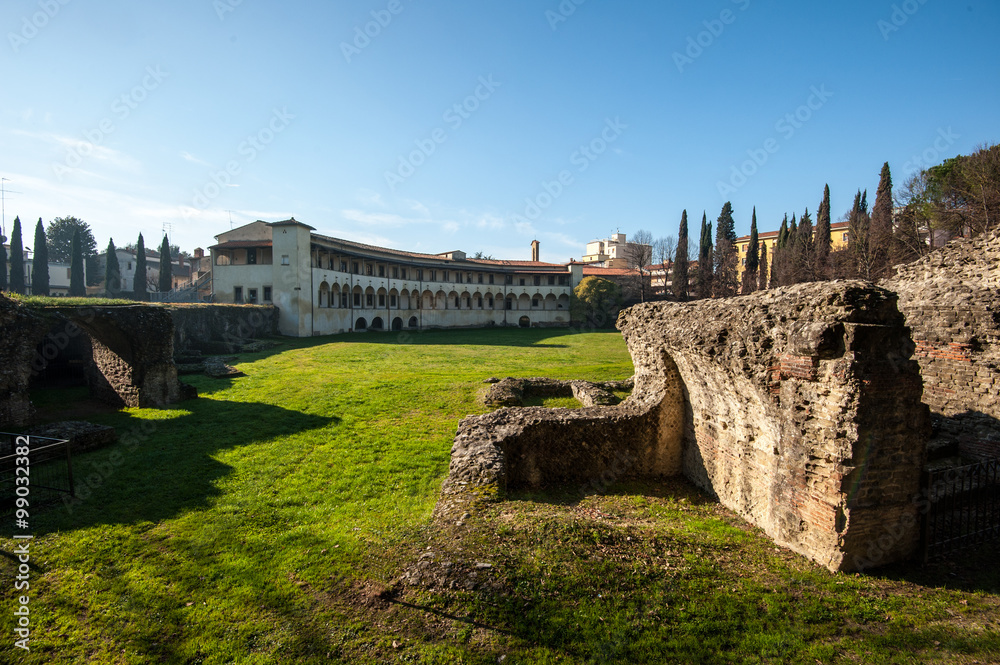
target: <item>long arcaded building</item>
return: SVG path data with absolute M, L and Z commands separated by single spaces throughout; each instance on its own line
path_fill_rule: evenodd
M 583 266 L 577 263 L 557 264 L 539 262 L 539 243 L 532 243 L 532 261 L 469 259 L 461 250 L 430 255 L 373 246 L 317 234 L 314 228 L 293 219 L 272 223 L 258 221 L 216 236 L 219 243 L 211 247 L 215 302 L 273 304 L 279 308 L 281 333 L 299 337 L 361 331 L 406 330 L 500 326 L 569 326 L 570 293 L 583 277 Z

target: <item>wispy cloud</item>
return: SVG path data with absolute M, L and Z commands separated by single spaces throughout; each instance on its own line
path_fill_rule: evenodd
M 212 167 L 211 164 L 197 157 L 189 152 L 185 151 L 180 151 L 180 157 L 186 161 L 201 165 L 208 167 Z

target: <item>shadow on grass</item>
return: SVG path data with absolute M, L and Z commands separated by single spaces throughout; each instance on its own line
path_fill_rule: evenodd
M 1000 539 L 977 547 L 958 552 L 946 558 L 924 563 L 916 559 L 871 570 L 863 575 L 870 578 L 890 580 L 932 588 L 961 590 L 971 592 L 1000 593 L 1000 569 L 994 564 L 1000 556 Z M 586 498 L 595 496 L 618 497 L 639 496 L 643 497 L 682 500 L 693 507 L 715 504 L 715 500 L 684 478 L 666 478 L 659 482 L 641 481 L 624 481 L 602 489 L 587 484 L 575 485 L 555 485 L 538 489 L 520 488 L 508 489 L 505 500 L 512 502 L 524 501 L 567 507 L 576 505 Z
M 93 419 L 118 428 L 119 440 L 115 445 L 75 457 L 72 463 L 77 498 L 71 501 L 68 497 L 38 517 L 39 534 L 84 528 L 100 524 L 133 524 L 146 521 L 155 522 L 173 517 L 187 510 L 209 506 L 211 498 L 220 494 L 216 482 L 231 471 L 231 467 L 214 459 L 214 455 L 220 451 L 323 428 L 340 422 L 340 418 L 310 415 L 266 404 L 191 399 L 174 408 L 159 412 L 167 419 L 151 420 L 137 418 L 126 412 Z
M 463 345 L 547 348 L 567 348 L 566 344 L 541 342 L 579 334 L 579 332 L 568 328 L 544 328 L 530 329 L 508 328 L 483 328 L 466 330 L 442 330 L 387 332 L 374 332 L 353 333 L 314 338 L 322 343 L 355 343 L 389 345 L 430 345 L 453 346 Z M 597 332 L 617 332 L 613 330 L 602 330 Z

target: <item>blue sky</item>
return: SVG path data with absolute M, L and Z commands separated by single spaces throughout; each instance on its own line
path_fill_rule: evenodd
M 330 235 L 431 254 L 460 248 L 510 259 L 528 259 L 531 239 L 541 240 L 543 261 L 579 259 L 588 240 L 643 228 L 657 236 L 676 235 L 682 208 L 697 222 L 703 210 L 714 220 L 726 200 L 733 201 L 739 234 L 748 233 L 753 205 L 762 231 L 776 228 L 785 212 L 816 211 L 826 182 L 831 186 L 835 219 L 845 211 L 859 187 L 875 191 L 882 162 L 889 161 L 897 186 L 907 172 L 1000 140 L 1000 63 L 994 38 L 1000 25 L 1000 4 L 993 0 L 811 3 L 750 0 L 691 2 L 580 0 L 488 0 L 446 3 L 433 0 L 371 0 L 348 2 L 233 0 L 120 1 L 8 0 L 0 7 L 0 176 L 7 178 L 6 219 L 35 220 L 74 215 L 90 223 L 100 246 L 132 242 L 140 230 L 150 245 L 159 241 L 165 224 L 182 248 L 207 247 L 231 224 L 295 217 Z

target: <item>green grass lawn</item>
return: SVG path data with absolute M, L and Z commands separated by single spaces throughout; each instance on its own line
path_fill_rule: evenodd
M 12 630 L 1 631 L 0 662 L 51 663 L 744 663 L 983 663 L 1000 661 L 1000 578 L 991 549 L 933 567 L 904 566 L 866 576 L 835 575 L 772 545 L 761 533 L 680 481 L 654 485 L 625 484 L 582 500 L 555 487 L 545 493 L 516 495 L 446 534 L 431 528 L 431 512 L 444 476 L 458 419 L 487 410 L 477 401 L 486 377 L 525 376 L 597 380 L 627 379 L 633 370 L 620 334 L 525 330 L 485 330 L 396 335 L 353 335 L 285 342 L 280 349 L 240 357 L 245 377 L 224 381 L 188 376 L 202 397 L 166 410 L 99 411 L 89 419 L 117 427 L 123 438 L 116 446 L 74 458 L 76 479 L 93 487 L 85 500 L 32 516 L 31 652 L 15 649 Z M 482 563 L 477 589 L 412 587 L 397 580 L 427 549 L 457 565 Z M 15 606 L 13 540 L 0 538 L 0 608 L 9 623 Z M 45 417 L 59 415 L 60 394 L 35 396 Z

